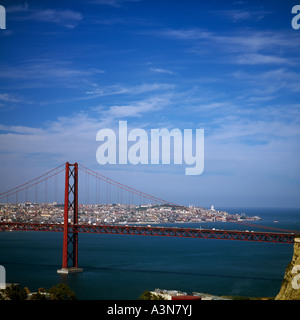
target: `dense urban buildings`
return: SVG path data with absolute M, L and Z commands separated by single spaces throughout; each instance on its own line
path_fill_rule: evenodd
M 259 216 L 249 217 L 244 214 L 231 214 L 224 211 L 215 210 L 213 205 L 210 209 L 192 206 L 187 207 L 179 206 L 173 206 L 169 204 L 159 205 L 152 204 L 140 205 L 114 204 L 90 204 L 88 205 L 80 204 L 78 211 L 78 219 L 80 224 L 140 224 L 145 223 L 149 224 L 168 223 L 198 223 L 206 221 L 210 222 L 215 221 L 251 221 L 260 220 Z M 18 204 L 10 203 L 6 203 L 0 204 L 0 221 L 5 222 L 21 222 L 44 223 L 63 223 L 63 219 L 64 205 L 55 203 L 35 203 L 27 202 Z

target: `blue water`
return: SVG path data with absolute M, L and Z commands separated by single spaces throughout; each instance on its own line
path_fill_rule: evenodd
M 279 291 L 286 266 L 291 260 L 293 253 L 293 246 L 289 244 L 266 243 L 220 240 L 194 239 L 117 235 L 79 234 L 79 266 L 84 269 L 84 273 L 65 275 L 56 274 L 56 270 L 61 267 L 62 251 L 62 233 L 32 232 L 20 232 L 0 232 L 0 264 L 6 268 L 7 282 L 19 283 L 33 291 L 41 287 L 48 288 L 61 282 L 67 283 L 80 299 L 137 299 L 143 291 L 157 288 L 181 290 L 190 293 L 195 291 L 221 295 L 263 296 L 275 296 Z M 256 223 L 275 227 L 300 230 L 300 209 L 244 209 L 225 208 L 229 213 L 244 212 L 248 215 L 258 215 L 262 217 L 263 221 Z M 233 224 L 225 223 L 204 223 L 200 226 L 227 229 L 233 228 Z M 198 223 L 190 227 L 200 227 Z

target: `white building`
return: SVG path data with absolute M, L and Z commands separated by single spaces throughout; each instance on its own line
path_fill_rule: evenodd
M 151 294 L 163 296 L 162 297 L 167 300 L 172 300 L 172 296 L 180 296 L 185 295 L 186 297 L 187 293 L 185 292 L 183 292 L 175 290 L 156 289 L 155 289 L 154 291 L 151 291 Z

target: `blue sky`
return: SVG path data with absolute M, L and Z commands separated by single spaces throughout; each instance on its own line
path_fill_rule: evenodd
M 300 92 L 300 30 L 293 30 L 291 9 L 298 1 L 212 1 L 101 0 L 79 1 L 0 1 L 6 9 L 6 29 L 0 31 L 0 188 L 4 191 L 67 161 L 77 161 L 114 179 L 173 202 L 217 207 L 234 206 L 249 206 L 300 207 L 300 202 L 300 104 L 299 100 Z M 97 131 L 104 128 L 118 129 L 119 120 L 127 120 L 129 129 L 142 128 L 149 132 L 153 128 L 205 129 L 205 161 L 203 174 L 196 176 L 185 176 L 185 165 L 99 165 L 96 160 L 96 151 L 100 144 L 96 140 Z

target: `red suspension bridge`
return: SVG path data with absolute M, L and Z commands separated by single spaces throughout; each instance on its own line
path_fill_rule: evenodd
M 271 231 L 224 230 L 168 227 L 140 226 L 97 224 L 91 224 L 83 223 L 78 221 L 78 174 L 79 170 L 86 174 L 87 182 L 92 176 L 96 182 L 93 188 L 96 190 L 96 202 L 100 201 L 99 196 L 101 193 L 106 194 L 106 202 L 108 203 L 114 199 L 121 203 L 126 201 L 129 205 L 138 200 L 143 201 L 150 201 L 151 203 L 175 206 L 179 206 L 159 198 L 130 187 L 104 176 L 95 171 L 89 169 L 83 165 L 66 163 L 26 183 L 14 188 L 0 194 L 0 201 L 5 201 L 8 203 L 12 197 L 15 197 L 15 203 L 18 203 L 21 192 L 25 193 L 25 200 L 34 197 L 36 201 L 39 193 L 37 186 L 44 183 L 45 195 L 45 203 L 48 197 L 47 193 L 50 187 L 48 183 L 50 178 L 54 178 L 54 194 L 57 198 L 58 186 L 57 177 L 60 173 L 65 172 L 63 220 L 61 223 L 54 223 L 18 221 L 7 221 L 2 209 L 2 220 L 0 212 L 0 231 L 34 231 L 57 232 L 63 233 L 63 242 L 62 269 L 58 271 L 63 273 L 83 271 L 78 266 L 78 233 L 112 234 L 173 237 L 208 239 L 234 240 L 266 242 L 285 243 L 289 244 L 294 243 L 297 231 L 287 230 L 259 225 L 259 227 L 268 229 Z M 86 198 L 88 203 L 90 194 L 88 185 L 87 183 Z M 248 223 L 244 223 L 244 225 L 257 227 L 257 225 Z M 106 187 L 98 183 L 100 182 L 104 183 Z M 110 191 L 114 188 L 115 192 Z M 34 194 L 30 193 L 32 189 Z

